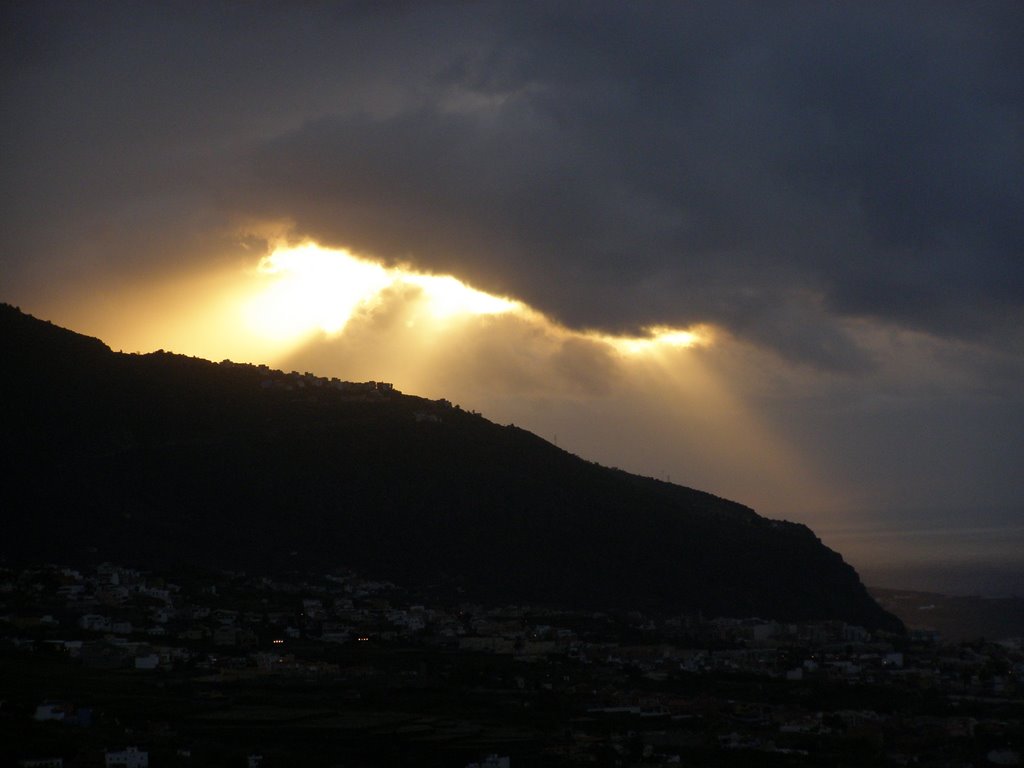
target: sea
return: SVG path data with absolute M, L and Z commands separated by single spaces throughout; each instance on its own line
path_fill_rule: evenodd
M 836 526 L 814 530 L 826 545 L 842 554 L 845 560 L 855 567 L 865 585 L 954 595 L 988 597 L 1024 597 L 1024 512 L 1000 510 L 975 510 L 937 514 L 891 514 L 873 515 L 871 522 L 848 527 Z

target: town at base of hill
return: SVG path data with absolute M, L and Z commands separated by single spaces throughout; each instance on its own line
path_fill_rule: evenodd
M 240 766 L 481 766 L 492 768 L 595 765 L 974 766 L 1019 764 L 1024 736 L 1024 655 L 1021 638 L 948 643 L 935 632 L 885 633 L 837 621 L 790 622 L 634 611 L 572 611 L 536 606 L 452 601 L 349 571 L 268 575 L 237 572 L 148 572 L 106 562 L 85 566 L 0 566 L 0 764 L 68 768 L 91 766 Z

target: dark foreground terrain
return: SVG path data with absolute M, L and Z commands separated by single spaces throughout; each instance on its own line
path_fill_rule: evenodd
M 74 568 L 54 565 L 0 567 L 0 765 L 102 766 L 127 754 L 152 766 L 468 766 L 684 765 L 689 766 L 978 766 L 1018 764 L 1024 748 L 1024 661 L 1020 641 L 944 643 L 932 633 L 888 634 L 837 621 L 787 622 L 631 611 L 558 611 L 536 606 L 452 602 L 346 572 L 260 576 L 234 572 L 155 573 L 105 563 Z

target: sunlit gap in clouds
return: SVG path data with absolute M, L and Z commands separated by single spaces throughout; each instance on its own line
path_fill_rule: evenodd
M 310 242 L 295 246 L 281 246 L 260 260 L 256 270 L 258 290 L 241 305 L 243 325 L 247 332 L 267 339 L 275 348 L 274 357 L 279 357 L 283 347 L 301 344 L 320 333 L 330 336 L 341 334 L 354 315 L 371 312 L 380 307 L 387 293 L 401 292 L 420 309 L 406 320 L 407 326 L 426 325 L 421 330 L 439 332 L 441 321 L 462 316 L 513 314 L 541 325 L 560 336 L 594 340 L 605 343 L 622 354 L 634 355 L 652 352 L 660 347 L 682 348 L 711 342 L 707 328 L 685 330 L 659 326 L 648 329 L 648 335 L 638 337 L 609 335 L 568 329 L 554 322 L 517 300 L 495 296 L 473 288 L 452 276 L 420 273 L 408 267 L 388 267 L 356 256 L 345 250 L 326 248 Z
M 601 341 L 609 344 L 618 351 L 630 355 L 638 355 L 648 353 L 665 348 L 684 348 L 700 345 L 706 345 L 710 340 L 710 332 L 705 328 L 690 330 L 681 330 L 663 326 L 654 326 L 648 329 L 650 335 L 645 337 L 632 337 L 603 335 L 598 337 Z
M 477 315 L 501 313 L 523 309 L 518 302 L 493 296 L 469 287 L 452 277 L 421 274 L 402 267 L 388 268 L 374 262 L 358 258 L 346 251 L 329 249 L 308 242 L 298 246 L 278 248 L 261 260 L 256 271 L 266 286 L 245 303 L 243 312 L 246 326 L 252 332 L 276 341 L 301 341 L 318 332 L 334 335 L 342 332 L 353 315 L 359 311 L 372 311 L 385 291 L 412 287 L 419 288 L 419 299 L 433 318 L 440 319 L 461 314 Z

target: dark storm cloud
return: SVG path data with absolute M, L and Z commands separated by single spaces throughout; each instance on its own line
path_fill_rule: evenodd
M 942 335 L 988 335 L 1019 322 L 1024 301 L 1024 148 L 1024 8 L 1006 3 L 528 4 L 171 6 L 26 4 L 9 12 L 3 94 L 15 117 L 3 128 L 6 251 L 43 259 L 32 247 L 45 223 L 49 253 L 96 236 L 96 218 L 105 222 L 103 260 L 141 259 L 133 223 L 152 221 L 151 253 L 166 254 L 182 221 L 201 229 L 210 216 L 291 218 L 298 233 L 459 276 L 485 289 L 512 294 L 574 326 L 622 330 L 653 324 L 713 322 L 798 360 L 828 367 L 859 367 L 866 359 L 835 320 L 862 316 Z

